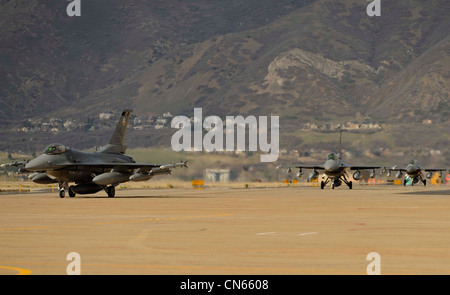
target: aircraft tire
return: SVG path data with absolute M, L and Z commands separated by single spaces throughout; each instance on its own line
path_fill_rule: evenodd
M 107 189 L 107 191 L 108 197 L 113 198 L 115 195 L 115 190 L 114 186 L 109 186 Z
M 426 179 L 423 181 L 424 185 L 425 187 L 426 185 Z
M 73 190 L 73 186 L 70 186 L 69 189 L 69 197 L 73 198 L 74 196 L 75 198 L 76 194 Z
M 350 190 L 351 188 L 352 190 L 352 181 L 349 181 L 349 186 L 348 184 Z
M 59 192 L 59 196 L 60 198 L 64 198 L 65 196 L 65 190 L 60 190 Z
M 321 181 L 321 189 L 324 189 L 325 184 L 324 181 Z

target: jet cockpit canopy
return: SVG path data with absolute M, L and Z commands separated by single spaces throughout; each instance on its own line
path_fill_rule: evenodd
M 55 155 L 65 153 L 65 152 L 70 149 L 61 144 L 50 144 L 44 151 L 44 153 L 48 155 Z

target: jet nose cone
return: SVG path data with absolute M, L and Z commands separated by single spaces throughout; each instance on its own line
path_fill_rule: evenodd
M 416 167 L 415 169 L 414 165 L 408 164 L 410 165 L 407 165 L 406 169 L 405 169 L 407 173 L 412 173 L 416 171 Z
M 32 171 L 36 170 L 36 166 L 37 167 L 35 159 L 32 160 L 31 160 L 25 165 L 25 169 L 31 171 Z
M 31 171 L 35 171 L 42 170 L 44 169 L 46 165 L 46 161 L 40 157 L 38 157 L 34 159 L 29 161 L 25 166 L 25 169 Z
M 330 171 L 334 171 L 338 170 L 340 166 L 338 162 L 334 160 L 327 160 L 324 165 L 325 170 Z

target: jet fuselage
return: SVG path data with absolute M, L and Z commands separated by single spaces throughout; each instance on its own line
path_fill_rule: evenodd
M 25 166 L 26 170 L 35 172 L 44 171 L 51 178 L 59 182 L 83 182 L 92 180 L 92 174 L 103 173 L 112 170 L 109 168 L 103 168 L 99 165 L 107 163 L 135 163 L 132 157 L 121 154 L 113 154 L 93 152 L 83 152 L 66 148 L 65 152 L 58 154 L 49 154 L 45 153 L 29 161 Z M 89 168 L 82 164 L 90 164 Z

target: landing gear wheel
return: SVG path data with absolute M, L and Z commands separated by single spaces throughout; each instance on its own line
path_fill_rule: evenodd
M 69 190 L 69 197 L 73 198 L 74 196 L 75 198 L 76 194 L 73 189 L 73 186 L 70 186 L 68 192 Z
M 106 191 L 108 195 L 108 197 L 113 198 L 115 195 L 115 188 L 114 186 L 110 186 L 108 187 L 107 187 Z
M 64 198 L 65 196 L 65 190 L 64 189 L 59 191 L 59 196 L 60 198 Z
M 334 189 L 335 187 L 334 181 L 332 184 L 331 182 L 331 188 Z
M 405 178 L 403 181 L 403 185 L 406 186 L 406 182 L 407 182 Z
M 425 187 L 426 185 L 426 180 L 427 179 L 423 180 L 423 183 Z
M 350 190 L 351 188 L 352 190 L 352 181 L 349 181 L 348 185 Z
M 321 181 L 321 189 L 324 189 L 325 185 L 324 181 Z

